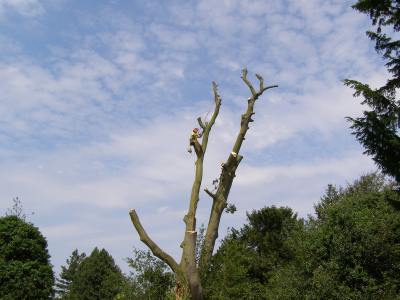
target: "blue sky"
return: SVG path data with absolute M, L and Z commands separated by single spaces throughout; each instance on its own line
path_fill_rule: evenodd
M 128 210 L 136 208 L 147 231 L 166 250 L 178 258 L 183 231 L 182 218 L 187 207 L 194 169 L 194 157 L 186 152 L 189 134 L 199 116 L 206 117 L 212 107 L 211 81 L 218 81 L 222 101 L 220 116 L 211 134 L 205 165 L 204 188 L 218 175 L 220 162 L 226 159 L 234 140 L 249 92 L 240 79 L 241 70 L 245 65 L 255 81 L 254 73 L 263 74 L 267 85 L 278 84 L 279 88 L 267 92 L 256 104 L 256 114 L 243 148 L 244 158 L 237 173 L 230 199 L 239 208 L 235 215 L 223 215 L 220 233 L 222 237 L 228 226 L 240 226 L 245 220 L 245 212 L 268 205 L 291 206 L 301 217 L 313 212 L 313 204 L 318 201 L 328 183 L 344 184 L 376 168 L 350 134 L 345 116 L 358 116 L 363 109 L 340 80 L 351 77 L 378 87 L 387 76 L 382 62 L 364 33 L 369 27 L 369 19 L 349 8 L 353 1 L 335 0 L 254 0 L 144 1 L 0 0 L 0 209 L 4 211 L 11 206 L 13 197 L 19 196 L 27 213 L 34 212 L 30 219 L 48 239 L 50 252 L 56 272 L 75 248 L 89 253 L 95 246 L 107 248 L 125 272 L 127 268 L 124 258 L 130 255 L 133 246 L 143 248 L 128 216 Z M 203 194 L 199 205 L 198 224 L 207 222 L 210 200 Z

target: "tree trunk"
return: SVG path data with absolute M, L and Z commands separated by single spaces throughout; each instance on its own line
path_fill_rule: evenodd
M 188 289 L 188 287 L 185 281 L 180 281 L 178 278 L 176 282 L 175 293 L 175 299 L 178 300 L 184 300 L 189 299 L 190 293 Z
M 176 275 L 176 279 L 175 296 L 176 300 L 185 300 L 189 299 L 198 300 L 203 300 L 203 294 L 199 275 L 197 277 L 198 272 L 192 272 L 191 274 L 185 273 L 187 274 L 182 274 Z

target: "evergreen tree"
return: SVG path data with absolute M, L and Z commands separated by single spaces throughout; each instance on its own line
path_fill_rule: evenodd
M 392 78 L 388 79 L 385 85 L 379 88 L 372 88 L 367 84 L 353 80 L 345 79 L 345 84 L 355 89 L 354 96 L 363 96 L 362 104 L 369 106 L 369 110 L 364 111 L 363 116 L 356 118 L 347 118 L 352 124 L 353 133 L 357 139 L 365 148 L 365 153 L 371 156 L 384 173 L 393 176 L 399 184 L 400 182 L 400 138 L 398 134 L 398 127 L 400 127 L 400 103 L 396 96 L 396 91 L 400 86 L 400 40 L 393 39 L 388 32 L 392 31 L 394 37 L 400 30 L 400 2 L 397 0 L 360 0 L 352 7 L 362 13 L 369 14 L 376 31 L 368 31 L 367 34 L 370 39 L 375 42 L 375 48 L 377 52 L 382 54 Z
M 85 258 L 87 254 L 83 253 L 79 254 L 77 249 L 72 252 L 72 253 L 69 259 L 67 259 L 67 266 L 61 266 L 61 272 L 59 278 L 57 278 L 56 283 L 56 292 L 58 296 L 62 299 L 68 299 L 70 291 L 70 286 L 74 280 L 80 266 L 82 262 Z
M 119 268 L 115 263 L 111 255 L 104 249 L 100 250 L 96 247 L 89 256 L 83 259 L 76 270 L 76 272 L 72 279 L 72 282 L 69 286 L 70 290 L 68 299 L 75 300 L 111 300 L 117 297 L 122 290 L 124 283 L 124 278 Z
M 52 266 L 49 261 L 50 257 L 47 248 L 47 241 L 36 227 L 15 215 L 9 215 L 0 218 L 0 299 L 9 300 L 40 299 L 50 299 L 53 294 L 54 275 L 52 270 Z

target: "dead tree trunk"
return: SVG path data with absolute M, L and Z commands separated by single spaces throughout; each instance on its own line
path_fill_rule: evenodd
M 259 81 L 259 87 L 258 92 L 253 86 L 247 78 L 247 70 L 243 69 L 241 78 L 250 89 L 251 95 L 248 99 L 247 111 L 242 115 L 241 120 L 240 129 L 231 153 L 230 153 L 226 162 L 222 164 L 222 169 L 218 182 L 218 186 L 214 194 L 205 188 L 205 192 L 212 198 L 212 205 L 209 220 L 204 239 L 199 264 L 196 263 L 196 243 L 197 239 L 196 222 L 196 216 L 197 206 L 199 199 L 199 194 L 203 176 L 203 162 L 208 143 L 209 134 L 219 113 L 221 103 L 221 99 L 218 93 L 217 84 L 213 81 L 213 89 L 215 105 L 213 114 L 209 122 L 205 122 L 199 117 L 197 121 L 202 130 L 201 136 L 194 132 L 190 138 L 190 145 L 194 148 L 197 158 L 195 164 L 195 178 L 192 187 L 188 212 L 183 218 L 185 225 L 185 231 L 183 240 L 180 246 L 182 249 L 182 256 L 179 264 L 169 255 L 153 242 L 144 229 L 141 224 L 135 210 L 130 210 L 130 216 L 133 224 L 139 235 L 141 241 L 147 245 L 154 255 L 166 263 L 172 270 L 175 274 L 177 283 L 176 290 L 176 299 L 190 299 L 199 300 L 203 299 L 203 294 L 200 276 L 200 271 L 208 268 L 218 234 L 218 230 L 222 214 L 227 205 L 227 201 L 236 170 L 238 166 L 243 158 L 239 153 L 250 123 L 254 114 L 254 105 L 257 99 L 268 89 L 278 87 L 275 85 L 265 87 L 263 79 L 260 75 L 256 74 L 256 76 Z M 198 139 L 202 139 L 200 143 Z

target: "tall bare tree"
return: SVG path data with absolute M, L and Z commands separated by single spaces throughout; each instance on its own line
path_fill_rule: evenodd
M 213 114 L 209 122 L 205 122 L 199 117 L 197 121 L 202 130 L 201 135 L 194 131 L 190 138 L 190 145 L 193 147 L 197 157 L 195 164 L 195 178 L 193 183 L 190 197 L 188 213 L 184 216 L 185 230 L 183 242 L 181 243 L 182 253 L 180 264 L 171 256 L 161 249 L 148 235 L 140 222 L 138 215 L 134 209 L 130 211 L 130 215 L 132 222 L 140 237 L 140 240 L 147 245 L 154 255 L 169 265 L 176 276 L 176 299 L 203 299 L 203 294 L 200 276 L 201 270 L 206 270 L 209 265 L 211 259 L 218 233 L 219 226 L 222 214 L 227 205 L 227 200 L 237 168 L 243 158 L 239 153 L 241 147 L 249 127 L 249 123 L 253 121 L 254 109 L 255 101 L 267 90 L 278 86 L 277 85 L 265 86 L 262 76 L 256 74 L 259 84 L 258 91 L 247 78 L 247 69 L 243 69 L 241 78 L 250 90 L 251 94 L 247 101 L 248 103 L 246 112 L 241 117 L 240 128 L 235 142 L 226 162 L 222 163 L 221 170 L 216 191 L 212 192 L 207 189 L 203 190 L 212 198 L 212 205 L 207 228 L 205 234 L 203 244 L 199 245 L 201 249 L 200 259 L 196 262 L 196 244 L 197 240 L 196 221 L 196 214 L 199 198 L 199 194 L 203 176 L 203 166 L 204 156 L 207 149 L 209 135 L 212 128 L 219 113 L 221 103 L 221 99 L 215 82 L 212 83 L 215 105 Z

